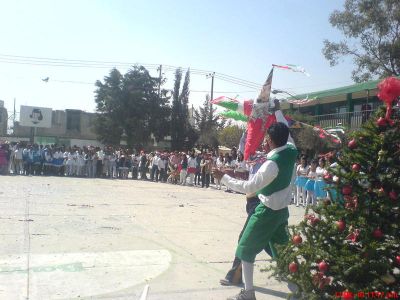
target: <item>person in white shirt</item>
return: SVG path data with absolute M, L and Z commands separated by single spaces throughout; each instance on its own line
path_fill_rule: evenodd
M 296 171 L 296 175 L 297 175 L 295 183 L 296 187 L 296 206 L 299 206 L 299 204 L 305 206 L 306 204 L 306 194 L 305 185 L 307 181 L 307 175 L 309 170 L 309 166 L 307 165 L 307 161 L 305 156 L 301 156 L 300 163 L 297 167 Z
M 326 188 L 326 184 L 324 180 L 323 181 L 323 177 L 326 173 L 327 172 L 325 166 L 326 162 L 324 158 L 320 158 L 318 162 L 318 166 L 316 169 L 316 178 L 314 186 L 314 190 L 315 198 L 318 199 L 323 199 L 327 198 L 327 193 L 325 189 Z
M 312 204 L 310 205 L 314 205 L 316 203 L 314 190 L 315 186 L 315 182 L 317 175 L 316 171 L 317 165 L 317 160 L 312 160 L 311 165 L 307 174 L 307 177 L 308 179 L 305 185 L 305 189 L 307 192 L 307 196 L 305 205 Z
M 267 129 L 266 139 L 271 151 L 267 154 L 267 159 L 256 173 L 250 180 L 246 181 L 235 179 L 225 174 L 218 169 L 214 169 L 214 174 L 215 178 L 221 178 L 221 182 L 228 187 L 238 192 L 247 194 L 256 193 L 261 202 L 257 207 L 254 214 L 251 216 L 241 237 L 236 252 L 236 256 L 241 259 L 242 265 L 244 285 L 244 289 L 237 295 L 227 299 L 232 300 L 255 300 L 255 293 L 253 285 L 253 277 L 254 263 L 256 255 L 269 245 L 271 248 L 273 256 L 276 257 L 276 250 L 273 244 L 283 244 L 288 242 L 287 228 L 289 215 L 288 206 L 291 201 L 291 184 L 295 176 L 294 168 L 298 151 L 294 145 L 288 142 L 289 130 L 285 123 L 278 122 L 273 124 Z
M 75 154 L 73 150 L 71 148 L 70 150 L 67 154 L 66 169 L 67 176 L 73 176 L 74 174 L 75 163 L 74 160 L 75 158 Z
M 23 158 L 22 154 L 23 150 L 19 143 L 18 145 L 17 143 L 16 148 L 14 151 L 14 158 L 15 170 L 15 174 L 19 175 L 22 174 L 23 170 Z
M 103 167 L 104 151 L 101 149 L 100 148 L 97 152 L 97 162 L 96 177 L 102 177 L 103 171 Z
M 194 185 L 194 181 L 196 170 L 197 164 L 194 151 L 190 154 L 190 156 L 188 160 L 188 167 L 187 172 L 189 176 L 189 185 L 193 186 Z
M 77 165 L 77 169 L 76 174 L 78 176 L 82 176 L 82 177 L 86 175 L 86 164 L 84 155 L 81 149 L 79 149 L 76 153 L 77 160 L 76 161 Z
M 240 151 L 237 155 L 237 159 L 233 161 L 235 162 L 235 164 L 234 168 L 235 174 L 235 178 L 245 180 L 249 179 L 248 178 L 248 168 L 246 162 L 245 160 L 244 162 L 244 157 L 242 153 Z
M 224 158 L 223 153 L 220 153 L 216 161 L 216 167 L 220 170 L 222 170 L 225 164 L 224 162 Z M 221 190 L 221 183 L 220 179 L 215 178 L 216 189 Z
M 109 154 L 108 170 L 108 174 L 109 178 L 117 178 L 117 156 L 115 152 L 113 152 Z
M 158 164 L 160 160 L 160 153 L 158 152 L 156 152 L 154 157 L 152 159 L 151 165 L 150 180 L 158 182 L 159 172 Z
M 162 155 L 160 155 L 157 165 L 158 167 L 159 175 L 157 179 L 156 177 L 156 181 L 165 182 L 166 180 L 166 165 L 167 161 L 166 161 L 164 156 Z

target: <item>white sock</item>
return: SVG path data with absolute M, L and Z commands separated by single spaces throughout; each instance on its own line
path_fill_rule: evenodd
M 245 290 L 253 290 L 254 288 L 253 284 L 253 280 L 254 264 L 249 262 L 242 261 L 242 268 L 243 280 L 245 288 Z

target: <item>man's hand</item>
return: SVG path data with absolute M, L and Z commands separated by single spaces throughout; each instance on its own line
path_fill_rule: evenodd
M 215 179 L 219 180 L 223 177 L 224 173 L 220 170 L 216 168 L 213 168 L 212 172 Z

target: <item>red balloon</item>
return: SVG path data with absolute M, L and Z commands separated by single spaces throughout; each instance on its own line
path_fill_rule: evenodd
M 323 273 L 325 273 L 328 269 L 329 266 L 328 265 L 325 261 L 321 261 L 318 265 L 319 272 L 320 270 Z
M 302 237 L 300 235 L 296 235 L 294 236 L 293 236 L 292 240 L 295 245 L 297 245 L 301 243 L 302 243 Z
M 289 264 L 289 271 L 292 273 L 296 273 L 298 270 L 298 264 L 294 262 L 293 262 Z
M 357 147 L 357 143 L 355 139 L 353 139 L 348 143 L 348 147 L 351 149 L 355 149 Z
M 336 220 L 336 225 L 338 230 L 340 231 L 338 232 L 343 232 L 345 229 L 346 225 L 345 221 L 341 220 L 337 221 Z

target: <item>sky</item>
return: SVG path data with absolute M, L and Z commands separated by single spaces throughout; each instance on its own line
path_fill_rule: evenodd
M 338 41 L 343 36 L 329 24 L 329 15 L 336 9 L 342 10 L 344 0 L 327 1 L 315 0 L 300 1 L 294 0 L 255 0 L 251 1 L 227 0 L 191 0 L 148 0 L 144 1 L 126 0 L 74 0 L 62 1 L 0 0 L 0 98 L 11 115 L 15 98 L 17 113 L 21 104 L 56 109 L 79 109 L 90 112 L 95 112 L 94 83 L 108 75 L 113 65 L 102 63 L 95 67 L 83 67 L 84 61 L 73 67 L 65 67 L 65 60 L 97 61 L 102 62 L 124 62 L 126 66 L 116 67 L 124 74 L 132 64 L 151 64 L 149 71 L 154 76 L 158 76 L 156 65 L 163 65 L 164 75 L 167 80 L 163 88 L 173 89 L 174 69 L 168 66 L 196 69 L 225 74 L 263 85 L 273 64 L 289 64 L 302 65 L 311 76 L 275 69 L 272 85 L 273 89 L 282 89 L 293 94 L 310 92 L 352 84 L 351 73 L 353 66 L 351 60 L 344 60 L 337 66 L 331 67 L 322 54 L 323 39 Z M 214 97 L 225 96 L 249 99 L 257 97 L 260 89 L 225 81 L 215 76 L 214 81 Z M 203 103 L 211 88 L 211 79 L 192 70 L 189 103 L 196 108 Z M 57 59 L 61 62 L 57 66 L 41 65 L 26 57 Z M 41 80 L 48 77 L 48 82 Z

